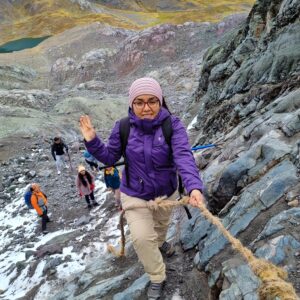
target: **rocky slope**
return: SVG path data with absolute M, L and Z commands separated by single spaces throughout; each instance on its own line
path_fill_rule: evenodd
M 207 159 L 205 163 L 200 160 L 200 166 L 204 168 L 203 177 L 206 183 L 206 193 L 210 208 L 221 217 L 227 229 L 233 234 L 238 237 L 260 257 L 265 257 L 277 264 L 284 266 L 289 272 L 290 277 L 299 291 L 299 277 L 296 270 L 299 263 L 299 232 L 298 203 L 300 199 L 299 167 L 300 147 L 300 88 L 300 44 L 299 1 L 260 1 L 256 2 L 245 23 L 205 53 L 199 84 L 194 101 L 190 103 L 190 109 L 198 110 L 198 115 L 194 122 L 195 143 L 213 142 L 218 144 L 217 150 L 207 152 Z M 191 235 L 195 239 L 186 241 L 186 249 L 198 245 L 199 252 L 194 261 L 198 268 L 208 270 L 211 275 L 211 285 L 220 291 L 219 299 L 227 299 L 229 294 L 235 294 L 235 299 L 243 299 L 246 286 L 240 281 L 236 287 L 233 282 L 244 263 L 238 262 L 235 271 L 228 271 L 228 256 L 233 254 L 223 237 L 213 228 L 200 219 L 194 225 Z M 201 224 L 206 228 L 199 233 L 199 228 Z M 222 291 L 218 282 L 223 282 Z
M 8 54 L 0 54 L 0 85 L 1 89 L 0 136 L 0 160 L 4 158 L 5 152 L 17 149 L 14 145 L 20 142 L 20 137 L 33 137 L 38 134 L 43 137 L 63 134 L 67 140 L 74 140 L 78 131 L 78 118 L 82 112 L 90 113 L 97 127 L 106 137 L 113 122 L 126 112 L 127 90 L 130 84 L 136 77 L 147 75 L 155 77 L 161 81 L 167 99 L 174 112 L 182 111 L 182 106 L 191 96 L 197 85 L 197 79 L 199 72 L 199 63 L 205 49 L 243 19 L 244 15 L 237 15 L 226 19 L 219 24 L 201 23 L 187 23 L 183 25 L 162 25 L 139 32 L 102 26 L 98 23 L 82 27 L 78 27 L 46 40 L 35 48 Z M 125 109 L 115 109 L 119 106 Z

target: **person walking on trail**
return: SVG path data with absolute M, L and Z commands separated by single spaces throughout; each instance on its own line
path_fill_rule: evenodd
M 175 200 L 177 185 L 177 171 L 181 177 L 186 190 L 190 197 L 189 204 L 196 206 L 205 202 L 202 192 L 203 185 L 191 151 L 186 130 L 179 118 L 170 113 L 164 100 L 161 87 L 157 81 L 151 78 L 140 78 L 133 82 L 129 90 L 129 110 L 128 114 L 130 130 L 125 151 L 122 147 L 122 138 L 120 134 L 123 120 L 117 121 L 106 144 L 97 136 L 89 116 L 80 116 L 80 128 L 85 140 L 85 146 L 94 157 L 106 165 L 114 165 L 123 154 L 126 163 L 122 174 L 121 189 L 121 202 L 130 231 L 136 253 L 150 279 L 150 285 L 147 292 L 148 299 L 157 299 L 161 297 L 166 277 L 166 269 L 163 260 L 163 256 L 169 256 L 173 254 L 174 250 L 170 243 L 166 242 L 166 237 L 171 211 L 150 209 L 150 205 L 146 208 L 125 209 L 141 203 L 153 200 L 157 197 L 167 196 L 168 200 Z M 163 125 L 168 121 L 172 130 L 172 134 L 169 145 L 164 135 Z
M 65 149 L 68 154 L 68 148 L 66 144 L 62 141 L 60 137 L 55 137 L 53 141 L 53 143 L 51 147 L 51 153 L 56 163 L 57 173 L 58 175 L 61 174 L 61 169 L 63 165 L 65 168 L 69 168 L 69 167 L 66 163 L 64 157 L 65 154 L 64 149 Z
M 104 177 L 105 183 L 107 188 L 111 189 L 114 194 L 115 202 L 115 206 L 121 209 L 120 192 L 120 178 L 119 173 L 117 168 L 111 167 L 107 167 L 104 171 Z
M 95 186 L 94 177 L 87 171 L 83 165 L 78 166 L 78 174 L 76 180 L 76 185 L 79 195 L 82 198 L 84 196 L 87 203 L 87 208 L 91 209 L 93 204 L 93 206 L 98 206 L 99 204 L 95 201 L 94 192 L 93 193 Z
M 84 157 L 87 164 L 91 167 L 92 171 L 97 172 L 99 169 L 98 163 L 96 159 L 97 158 L 94 158 L 86 149 L 83 154 Z
M 50 220 L 48 216 L 48 209 L 47 207 L 48 203 L 47 196 L 41 191 L 40 187 L 37 183 L 33 183 L 30 188 L 31 192 L 32 192 L 31 199 L 31 204 L 41 218 L 42 222 L 42 230 L 43 234 L 47 234 L 48 232 L 46 228 L 47 227 L 47 223 L 51 221 Z

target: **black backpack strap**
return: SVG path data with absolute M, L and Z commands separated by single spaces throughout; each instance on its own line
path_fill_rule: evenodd
M 162 131 L 165 139 L 170 148 L 171 152 L 172 151 L 171 142 L 172 135 L 173 133 L 173 129 L 172 125 L 171 116 L 170 116 L 164 120 L 162 124 Z
M 162 129 L 164 137 L 166 141 L 169 146 L 170 150 L 170 160 L 172 160 L 172 149 L 171 140 L 173 132 L 172 121 L 171 122 L 171 117 L 170 115 L 167 119 L 166 118 L 162 124 Z M 181 176 L 178 173 L 178 192 L 180 196 L 184 193 L 184 188 Z
M 130 121 L 129 117 L 125 117 L 120 120 L 119 128 L 121 147 L 122 151 L 122 155 L 124 159 L 125 166 L 125 170 L 127 186 L 129 187 L 129 176 L 128 163 L 126 155 L 126 149 L 128 141 L 128 139 L 130 131 Z

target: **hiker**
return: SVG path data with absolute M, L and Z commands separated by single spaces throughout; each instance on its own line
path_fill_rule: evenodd
M 42 233 L 47 235 L 48 231 L 46 229 L 48 221 L 49 222 L 51 222 L 49 218 L 47 213 L 48 213 L 47 205 L 48 203 L 47 196 L 41 191 L 40 187 L 37 183 L 33 183 L 30 187 L 30 191 L 32 192 L 30 201 L 32 206 L 36 211 L 41 218 L 42 222 Z
M 167 200 L 175 200 L 177 184 L 177 170 L 181 177 L 186 190 L 190 197 L 189 204 L 196 206 L 205 202 L 202 193 L 203 185 L 191 151 L 186 130 L 179 119 L 170 113 L 164 100 L 159 82 L 151 78 L 140 78 L 133 82 L 129 90 L 129 105 L 128 120 L 124 123 L 123 119 L 116 123 L 106 145 L 98 138 L 89 116 L 80 116 L 80 128 L 85 140 L 85 146 L 94 157 L 106 165 L 114 165 L 123 154 L 126 163 L 122 174 L 121 191 L 121 201 L 130 230 L 135 250 L 151 282 L 147 292 L 148 299 L 157 299 L 161 296 L 166 277 L 165 266 L 162 255 L 167 256 L 174 254 L 174 250 L 170 243 L 166 242 L 166 236 L 171 210 L 158 210 L 147 208 L 125 209 L 140 203 L 150 201 L 160 196 L 167 196 Z M 127 141 L 121 133 L 127 123 L 131 133 L 127 132 Z M 171 139 L 166 139 L 166 131 L 172 132 Z M 164 124 L 169 124 L 168 130 Z
M 65 155 L 64 148 L 66 151 L 68 155 L 68 148 L 66 144 L 62 141 L 60 137 L 55 137 L 53 141 L 53 143 L 51 147 L 51 153 L 56 163 L 57 170 L 57 174 L 60 175 L 61 173 L 61 168 L 63 164 L 65 168 L 69 168 L 69 167 L 66 163 L 64 157 L 64 153 Z
M 85 150 L 83 154 L 84 157 L 87 164 L 91 167 L 92 171 L 97 172 L 99 169 L 99 167 L 96 159 L 86 150 Z
M 94 192 L 93 192 L 95 187 L 94 178 L 85 168 L 82 164 L 78 168 L 78 174 L 76 180 L 76 186 L 78 191 L 81 198 L 84 196 L 87 203 L 87 208 L 91 209 L 93 204 L 93 206 L 98 206 L 99 204 L 95 201 Z
M 107 188 L 111 189 L 114 194 L 115 202 L 115 206 L 120 209 L 121 209 L 120 190 L 120 178 L 119 173 L 117 168 L 111 167 L 106 167 L 104 171 L 104 177 L 105 183 Z

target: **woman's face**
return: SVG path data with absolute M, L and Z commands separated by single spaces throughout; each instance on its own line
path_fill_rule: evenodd
M 85 173 L 85 170 L 84 170 L 80 171 L 81 176 L 82 175 L 85 175 L 86 171 Z
M 146 94 L 144 94 L 135 98 L 132 105 L 133 111 L 138 118 L 143 119 L 154 119 L 160 110 L 160 103 L 159 99 L 155 96 Z

